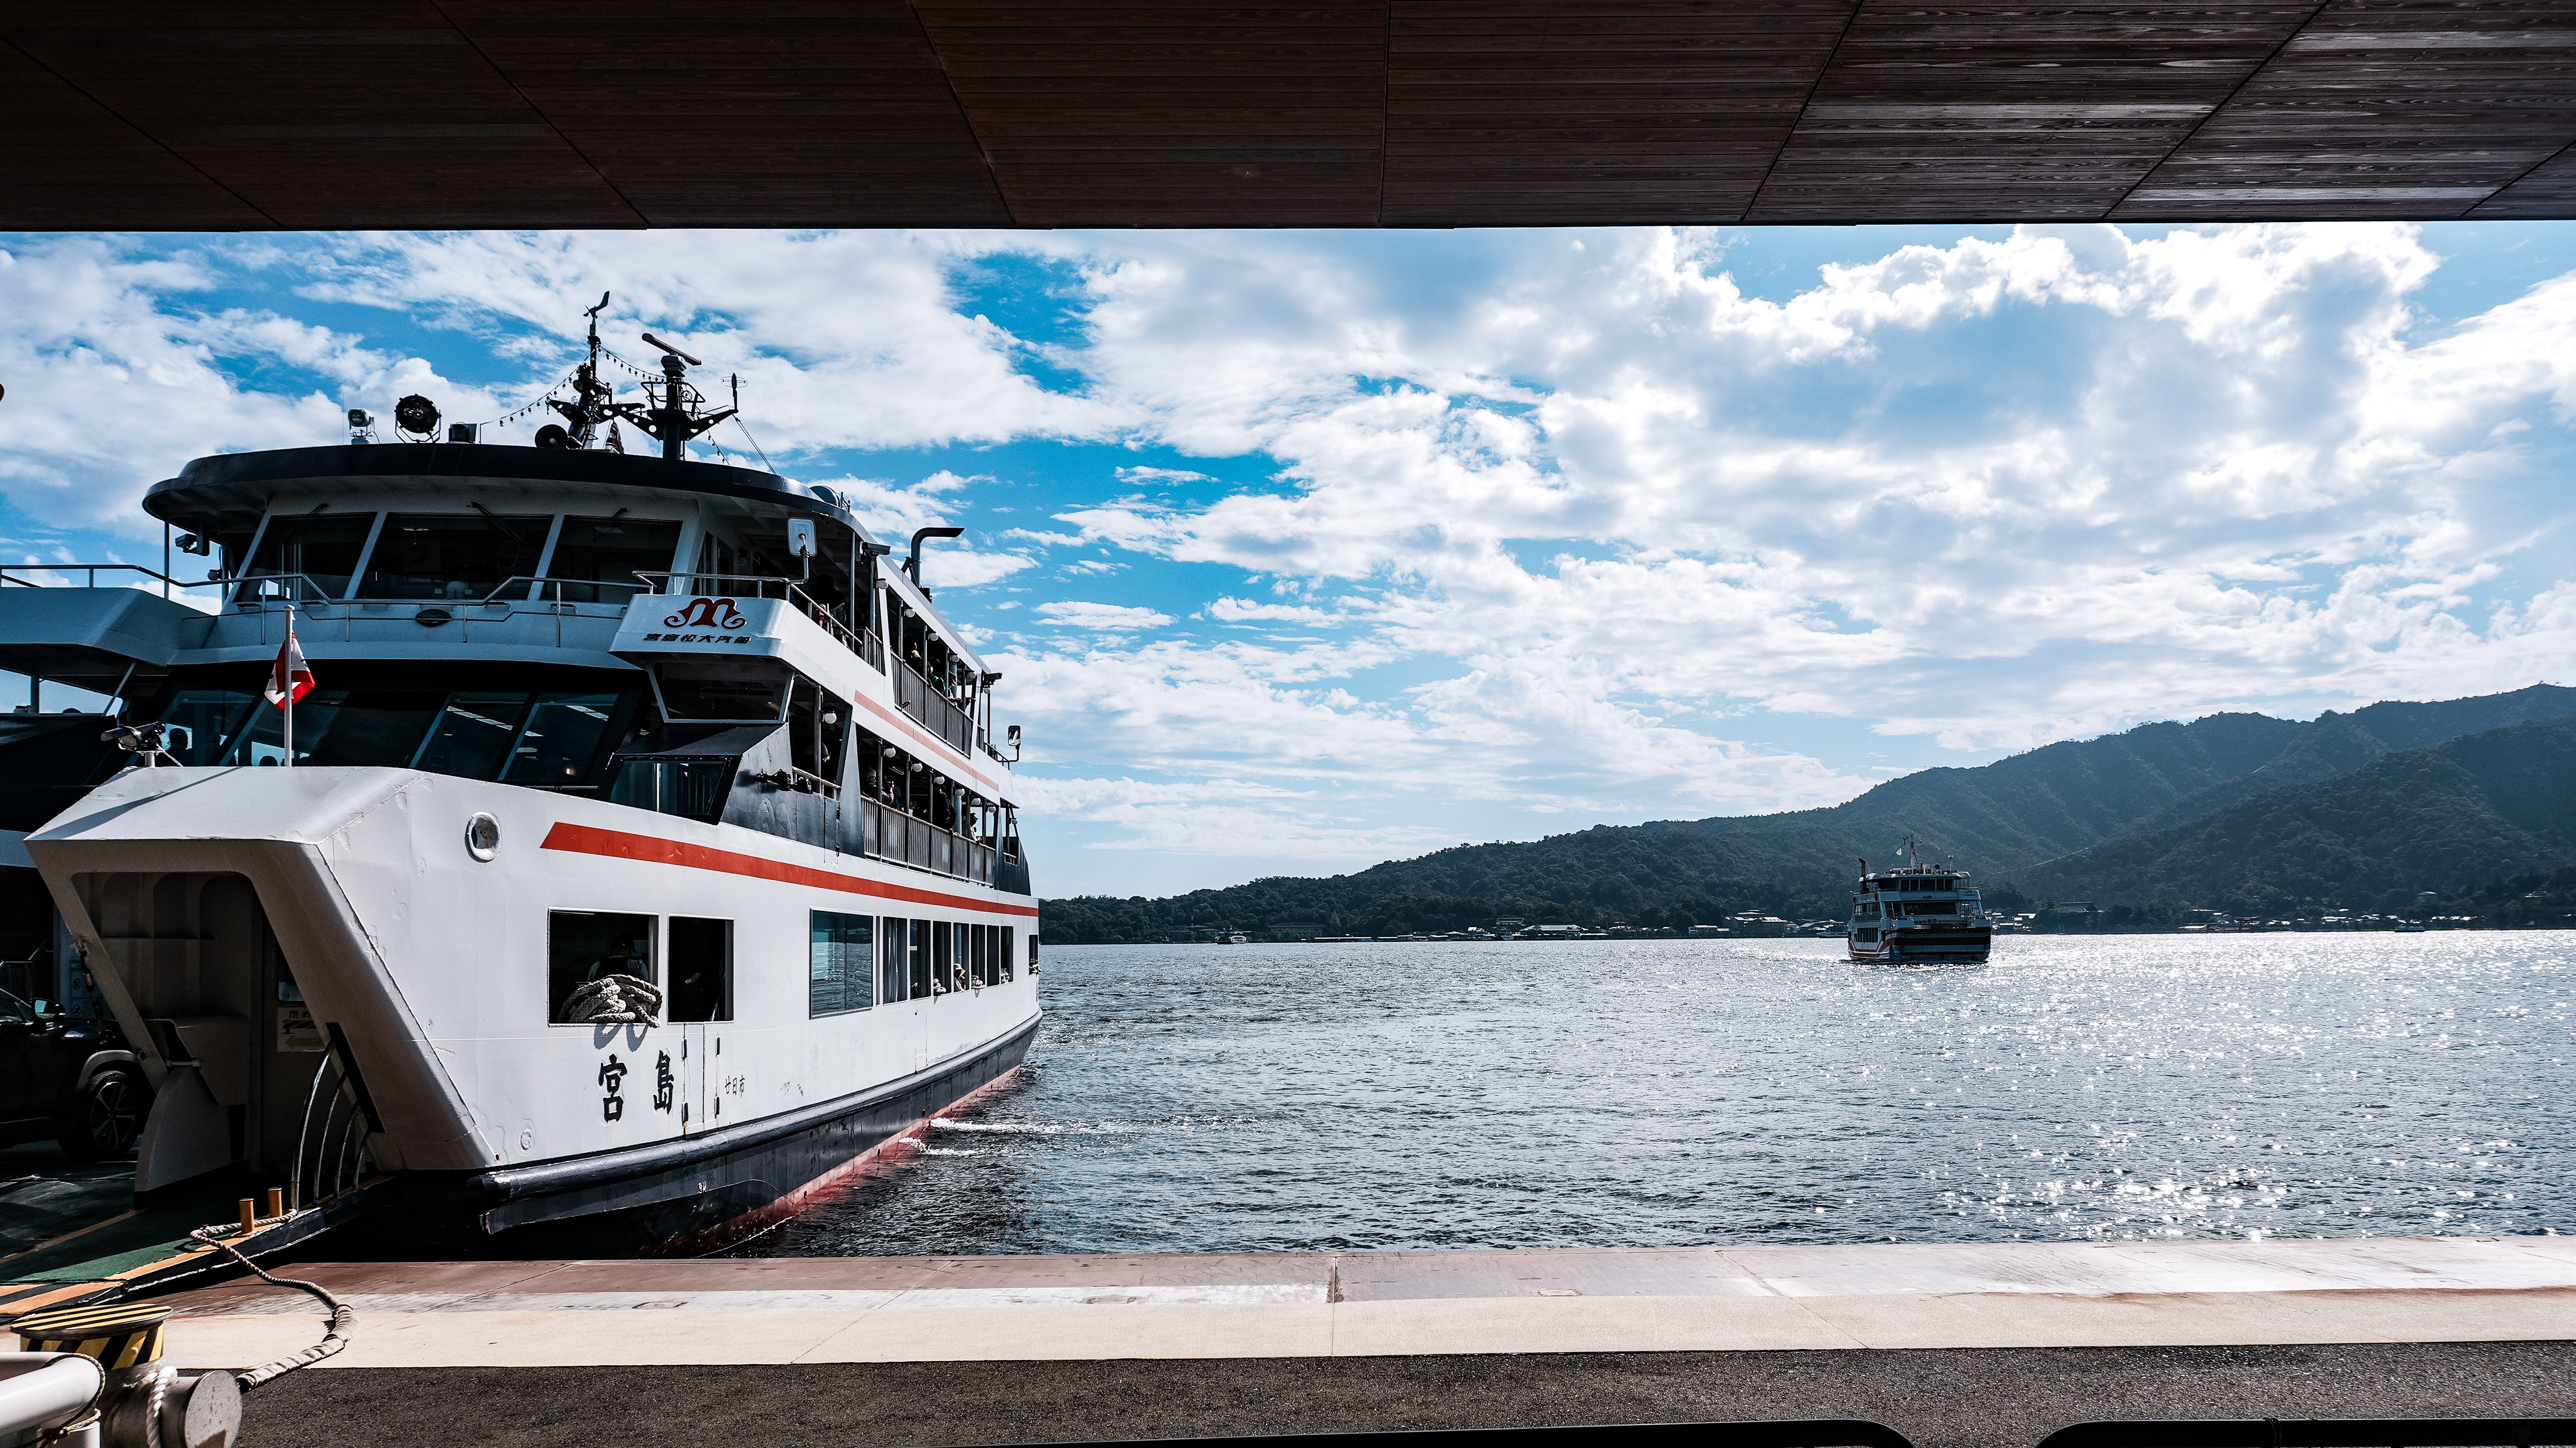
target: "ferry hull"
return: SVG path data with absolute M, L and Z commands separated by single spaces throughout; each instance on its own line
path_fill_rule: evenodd
M 189 1144 L 185 1162 L 144 1153 L 140 1185 L 230 1166 L 283 1183 L 300 1171 L 311 1201 L 321 1122 L 334 1172 L 394 1176 L 396 1212 L 439 1234 L 571 1234 L 585 1248 L 706 1249 L 779 1220 L 901 1148 L 898 1140 L 1008 1078 L 1040 1024 L 1035 974 L 1019 945 L 1036 912 L 1027 897 L 750 831 L 484 782 L 391 769 L 131 769 L 30 837 L 28 847 L 155 1086 L 159 1138 Z M 568 1025 L 551 1019 L 550 921 L 605 913 L 632 920 L 654 942 L 666 920 L 725 925 L 728 1004 L 721 1018 Z M 867 1000 L 820 1003 L 808 981 L 849 963 L 814 942 L 824 926 L 860 932 L 855 972 L 883 971 Z M 907 936 L 915 973 L 939 941 L 937 980 L 957 961 L 956 988 L 894 990 Z M 965 973 L 965 945 L 979 940 L 990 977 Z
M 1991 957 L 1992 930 L 1980 927 L 1974 929 L 1890 930 L 1882 940 L 1872 945 L 1855 939 L 1847 942 L 1850 960 L 1880 963 L 1983 964 Z
M 812 1110 L 686 1141 L 592 1158 L 473 1174 L 434 1198 L 453 1213 L 469 1213 L 483 1233 L 549 1234 L 573 1228 L 587 1247 L 608 1239 L 653 1246 L 670 1255 L 714 1250 L 777 1224 L 892 1161 L 933 1119 L 961 1112 L 1010 1082 L 1040 1024 L 1034 1017 L 1005 1037 L 928 1072 Z

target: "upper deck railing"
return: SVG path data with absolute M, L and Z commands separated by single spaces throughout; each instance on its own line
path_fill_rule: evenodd
M 691 572 L 637 572 L 636 576 L 651 585 L 646 591 L 664 595 L 691 594 L 785 599 L 843 645 L 881 673 L 887 669 L 883 639 L 871 631 L 850 629 L 832 609 L 805 591 L 798 580 L 779 576 L 743 575 Z
M 167 574 L 143 565 L 124 563 L 64 563 L 52 564 L 28 563 L 0 568 L 0 586 L 13 585 L 38 588 L 71 585 L 47 583 L 39 580 L 14 576 L 18 572 L 40 572 L 60 575 L 75 572 L 84 574 L 83 588 L 97 588 L 96 575 L 102 571 L 135 573 L 160 582 L 165 586 L 164 592 L 173 587 L 182 589 L 208 586 L 224 580 L 207 580 L 196 583 L 183 582 Z

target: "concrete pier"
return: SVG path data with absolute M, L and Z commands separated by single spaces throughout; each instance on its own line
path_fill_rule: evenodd
M 2521 1237 L 1278 1254 L 314 1264 L 293 1270 L 344 1297 L 361 1315 L 355 1344 L 317 1370 L 641 1365 L 1363 1358 L 1430 1355 L 2181 1347 L 2317 1344 L 2534 1342 L 2576 1340 L 2576 1238 Z M 304 1346 L 318 1335 L 312 1299 L 248 1280 L 172 1295 L 171 1358 L 190 1367 L 245 1366 Z

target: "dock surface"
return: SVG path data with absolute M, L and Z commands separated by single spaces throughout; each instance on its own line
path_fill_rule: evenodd
M 1437 1355 L 2204 1347 L 2312 1344 L 2554 1342 L 2576 1338 L 2576 1237 L 2542 1237 L 1978 1244 L 1435 1252 L 321 1264 L 292 1269 L 344 1298 L 361 1316 L 354 1344 L 318 1369 L 1341 1358 Z M 187 1367 L 248 1366 L 316 1340 L 318 1307 L 302 1294 L 247 1279 L 171 1295 L 170 1355 Z

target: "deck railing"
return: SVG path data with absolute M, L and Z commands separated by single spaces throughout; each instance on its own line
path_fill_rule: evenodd
M 122 563 L 67 563 L 55 564 L 27 563 L 0 568 L 0 586 L 14 585 L 28 587 L 71 586 L 67 584 L 51 584 L 38 580 L 14 576 L 13 572 L 37 572 L 61 575 L 77 572 L 84 574 L 83 588 L 96 588 L 98 572 L 131 572 L 160 582 L 167 587 L 185 588 L 202 587 L 222 580 L 208 580 L 197 583 L 187 583 L 147 566 Z
M 860 800 L 860 840 L 862 854 L 981 884 L 993 884 L 997 873 L 998 851 L 991 845 L 944 829 L 892 806 L 872 800 Z
M 835 611 L 805 591 L 797 580 L 778 576 L 682 572 L 662 573 L 638 571 L 636 576 L 651 586 L 648 591 L 663 594 L 713 594 L 737 597 L 778 598 L 789 602 L 844 646 L 880 672 L 887 670 L 883 640 L 872 632 L 851 629 Z
M 898 705 L 904 712 L 924 724 L 960 753 L 971 756 L 973 750 L 974 728 L 971 716 L 944 696 L 908 664 L 900 664 L 893 674 Z

